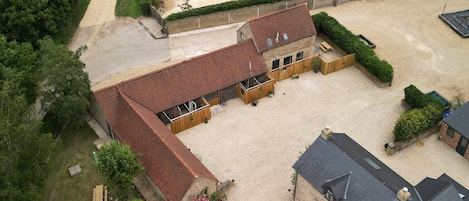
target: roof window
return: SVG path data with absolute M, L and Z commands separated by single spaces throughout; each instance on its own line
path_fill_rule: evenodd
M 268 47 L 272 47 L 273 45 L 271 38 L 268 38 L 267 41 Z
M 287 41 L 288 41 L 288 37 L 287 33 L 283 33 L 282 35 L 284 40 Z

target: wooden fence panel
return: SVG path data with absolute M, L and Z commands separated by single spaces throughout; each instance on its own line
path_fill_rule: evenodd
M 211 117 L 210 107 L 208 105 L 208 107 L 201 109 L 200 110 L 193 113 L 185 116 L 173 121 L 170 123 L 171 129 L 171 131 L 175 134 L 176 134 L 182 131 L 195 126 L 199 124 L 209 120 Z
M 351 66 L 355 64 L 355 54 L 350 54 L 335 60 L 327 62 L 321 59 L 321 64 L 320 71 L 325 75 L 332 73 L 336 71 L 341 70 L 347 67 Z
M 244 95 L 242 99 L 245 104 L 251 103 L 254 100 L 258 100 L 267 96 L 268 96 L 269 92 L 274 92 L 275 87 L 274 84 L 274 80 L 272 80 L 265 83 L 264 83 L 260 86 L 257 88 L 255 88 L 245 92 L 245 97 Z
M 294 75 L 296 74 L 297 75 L 306 72 L 311 71 L 313 68 L 312 62 L 313 60 L 318 58 L 320 56 L 312 56 L 283 67 L 281 67 L 270 72 L 270 76 L 277 81 L 279 81 L 290 78 Z

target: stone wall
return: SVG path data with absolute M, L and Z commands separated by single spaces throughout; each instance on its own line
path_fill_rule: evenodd
M 304 179 L 301 175 L 297 174 L 297 180 L 296 178 L 294 197 L 294 201 L 326 201 L 322 194 L 318 192 L 315 188 Z
M 88 110 L 90 113 L 95 119 L 101 127 L 105 130 L 109 137 L 110 134 L 106 118 L 94 95 L 95 94 L 91 94 L 90 99 L 90 106 L 88 109 Z
M 283 60 L 285 57 L 292 56 L 292 62 L 296 61 L 296 54 L 301 51 L 303 51 L 303 58 L 307 58 L 313 56 L 313 52 L 316 39 L 316 35 L 313 35 L 313 36 L 296 41 L 264 52 L 262 53 L 265 63 L 269 69 L 270 70 L 272 70 L 272 62 L 277 59 L 279 59 L 280 63 L 280 67 L 284 66 Z
M 171 34 L 188 31 L 206 28 L 216 26 L 242 22 L 261 16 L 281 10 L 296 5 L 306 2 L 303 0 L 291 0 L 289 1 L 284 1 L 268 4 L 264 4 L 232 10 L 214 13 L 206 15 L 201 16 L 197 16 L 176 20 L 165 22 L 168 29 L 168 33 Z

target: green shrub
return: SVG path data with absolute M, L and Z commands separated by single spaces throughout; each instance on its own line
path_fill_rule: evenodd
M 414 109 L 404 112 L 399 118 L 394 128 L 393 132 L 395 141 L 400 141 L 409 139 L 417 136 L 423 131 L 431 127 L 436 124 L 442 119 L 445 108 L 443 104 L 433 97 L 429 95 L 423 93 L 417 88 L 412 84 L 404 89 L 405 97 L 405 101 Z
M 284 0 L 239 0 L 237 1 L 230 1 L 218 4 L 211 5 L 198 8 L 196 8 L 172 14 L 168 16 L 165 20 L 170 21 L 187 18 L 189 17 L 205 15 L 223 11 L 231 10 L 262 4 L 273 3 L 282 1 Z
M 395 141 L 399 141 L 406 140 L 418 135 L 418 134 L 425 129 L 422 128 L 426 127 L 427 122 L 426 124 L 425 116 L 422 110 L 423 109 L 412 109 L 414 110 L 409 110 L 403 113 L 399 118 L 396 124 L 393 132 L 394 134 Z
M 393 74 L 393 69 L 391 65 L 387 62 L 379 59 L 371 48 L 361 41 L 360 41 L 358 37 L 351 32 L 342 25 L 335 19 L 329 16 L 324 12 L 320 12 L 320 13 L 313 15 L 312 19 L 315 24 L 317 31 L 325 33 L 329 38 L 348 54 L 355 53 L 356 55 L 356 61 L 360 64 L 372 74 L 376 76 L 381 82 L 390 82 L 392 78 Z

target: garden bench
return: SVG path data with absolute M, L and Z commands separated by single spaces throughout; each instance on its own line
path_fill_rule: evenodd
M 107 190 L 104 185 L 97 185 L 93 190 L 93 201 L 107 201 Z
M 320 43 L 322 44 L 320 45 L 321 49 L 325 51 L 326 52 L 333 49 L 327 42 L 324 41 Z

